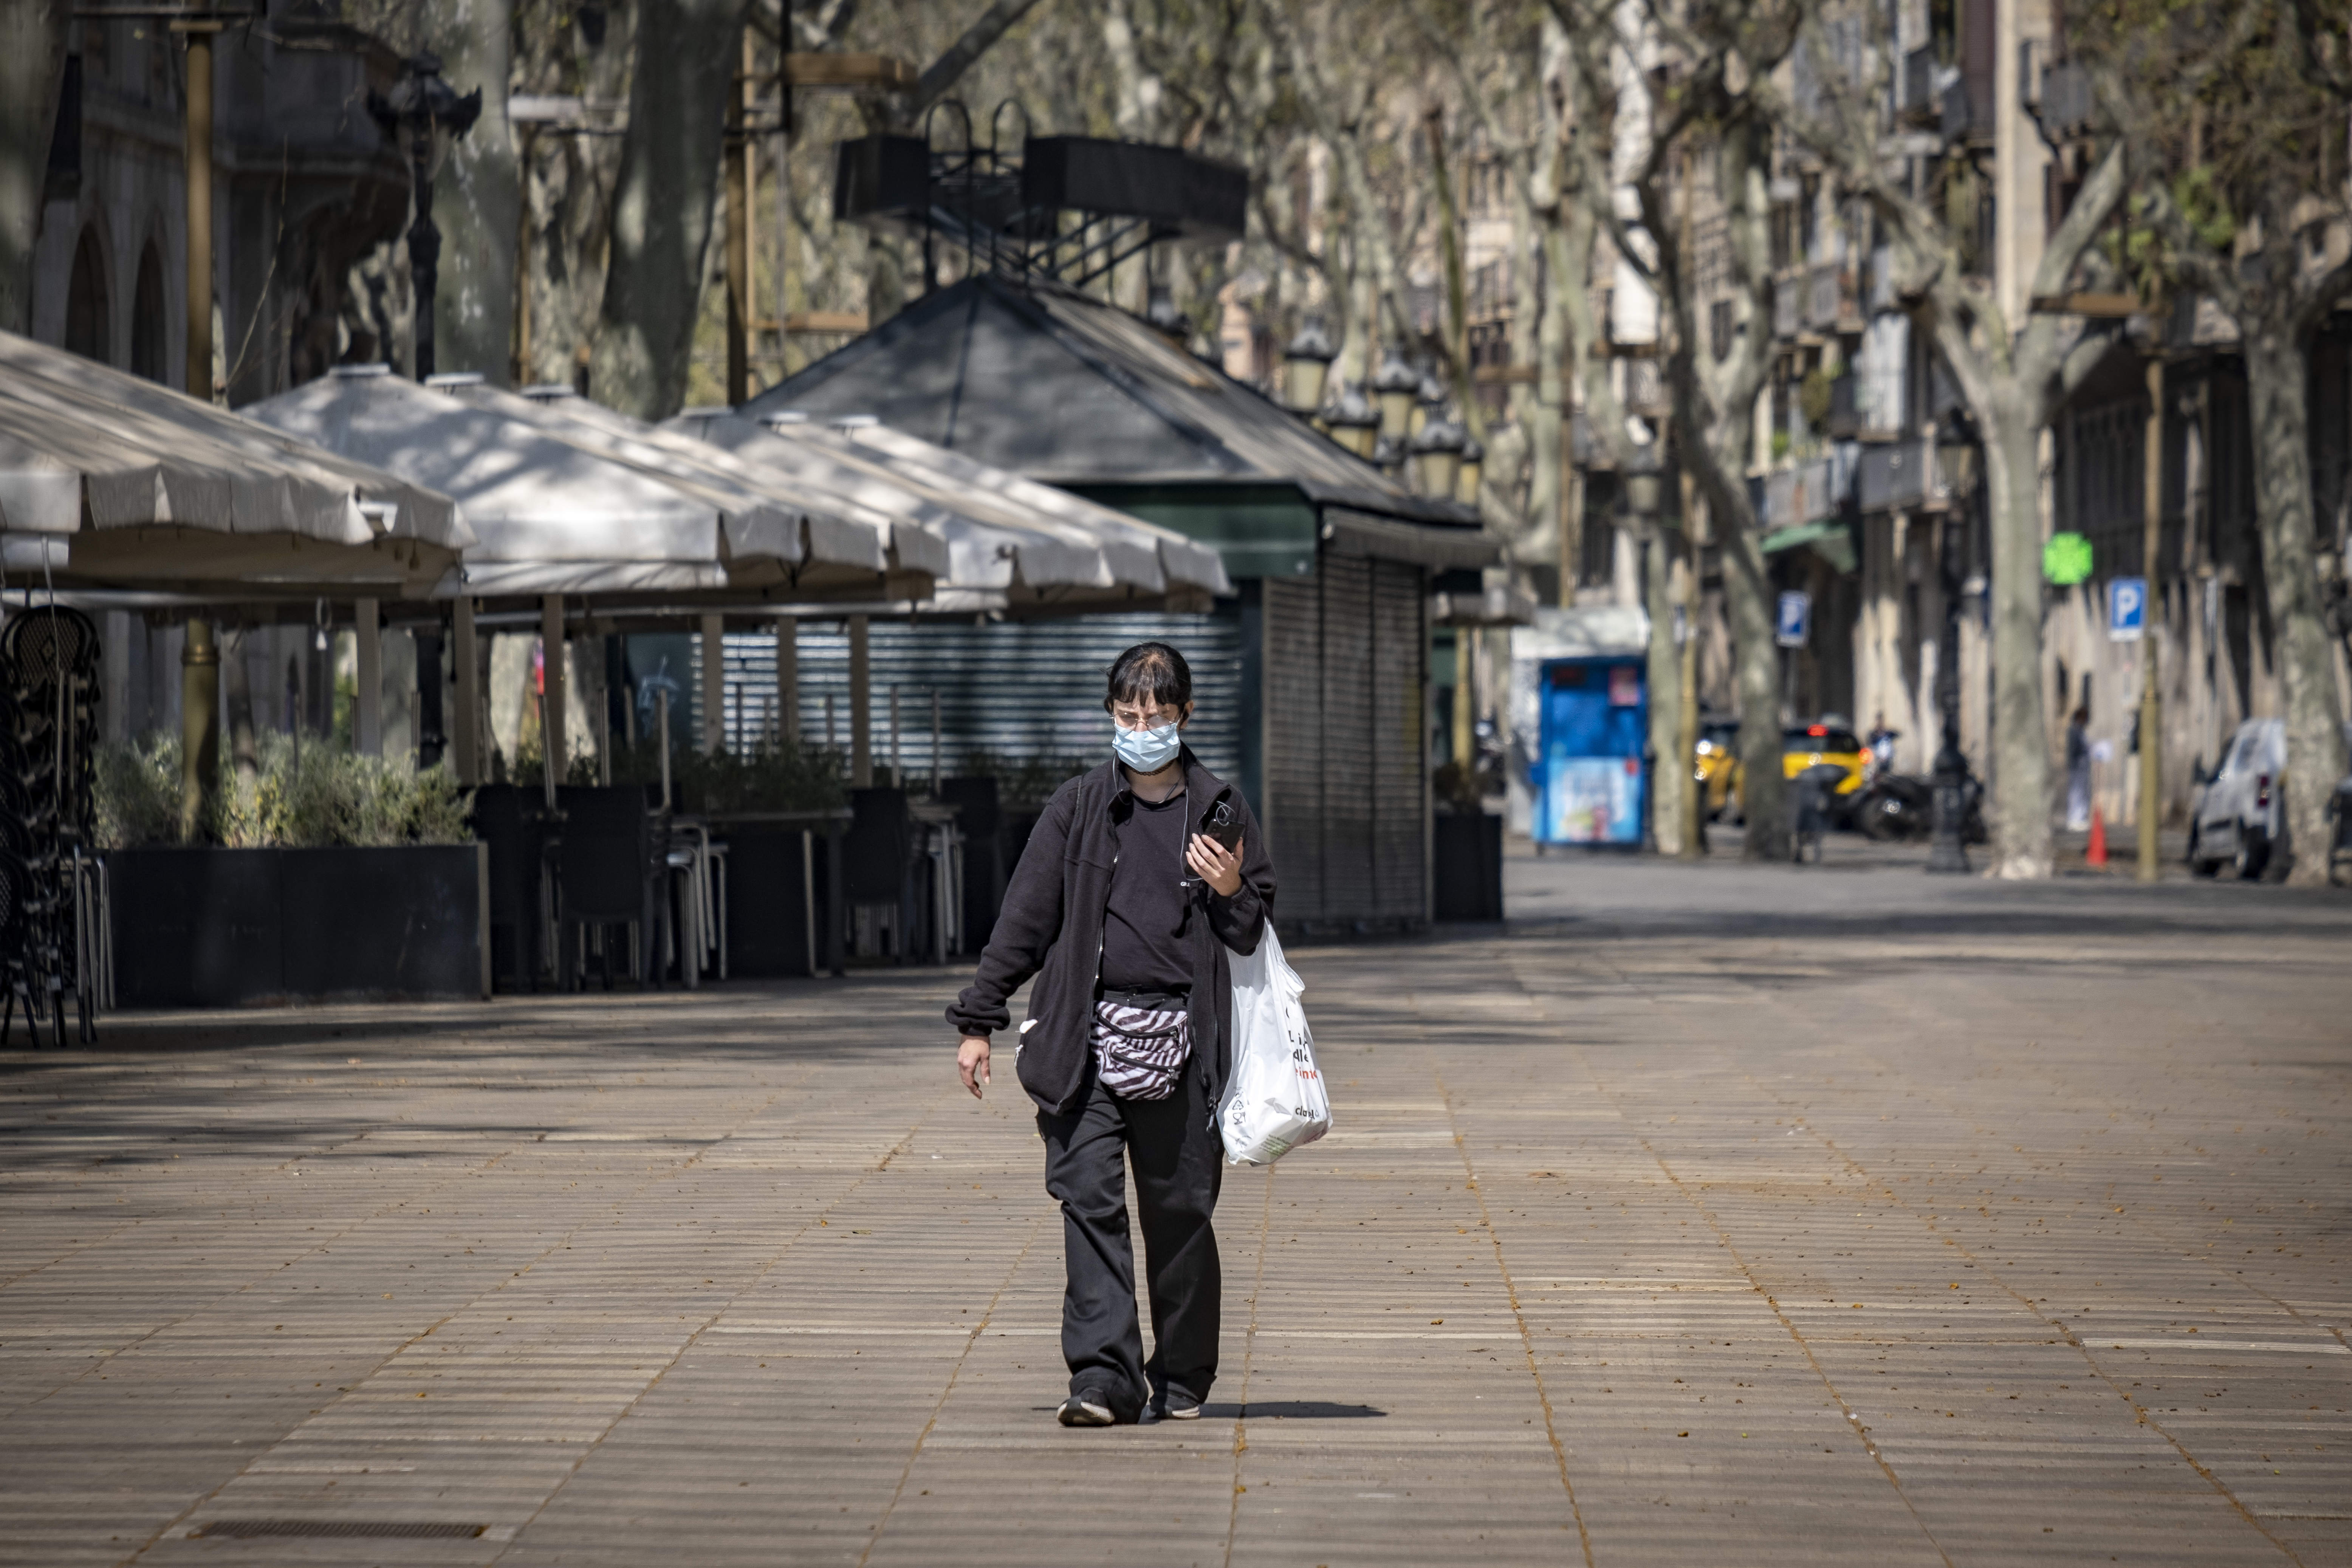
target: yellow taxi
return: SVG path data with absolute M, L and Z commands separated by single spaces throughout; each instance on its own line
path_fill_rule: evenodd
M 1809 768 L 1826 763 L 1844 771 L 1832 793 L 1832 810 L 1843 813 L 1866 782 L 1871 753 L 1863 742 L 1850 730 L 1817 723 L 1784 730 L 1783 776 L 1792 781 Z M 1734 810 L 1744 821 L 1744 792 L 1737 776 L 1737 763 L 1734 758 L 1728 794 Z

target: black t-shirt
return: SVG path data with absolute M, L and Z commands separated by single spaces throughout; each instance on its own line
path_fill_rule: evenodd
M 1185 795 L 1180 792 L 1157 804 L 1134 797 L 1132 816 L 1118 830 L 1119 853 L 1112 876 L 1103 931 L 1100 979 L 1105 989 L 1188 993 L 1193 968 L 1183 935 L 1188 900 L 1181 882 L 1190 874 L 1182 855 L 1188 815 Z

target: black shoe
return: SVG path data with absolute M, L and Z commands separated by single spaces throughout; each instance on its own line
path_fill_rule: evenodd
M 1192 1420 L 1200 1418 L 1202 1413 L 1202 1403 L 1181 1388 L 1171 1387 L 1153 1396 L 1144 1418 L 1149 1423 L 1162 1420 Z
M 1065 1426 L 1108 1426 L 1116 1424 L 1116 1415 L 1098 1394 L 1092 1391 L 1084 1391 L 1072 1394 L 1059 1407 L 1056 1419 Z

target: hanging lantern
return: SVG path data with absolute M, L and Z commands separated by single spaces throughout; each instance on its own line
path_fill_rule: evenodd
M 1371 385 L 1379 404 L 1381 435 L 1400 446 L 1410 436 L 1410 416 L 1419 390 L 1420 377 L 1406 364 L 1399 350 L 1390 347 Z
M 1458 470 L 1467 437 L 1460 424 L 1441 417 L 1426 425 L 1409 443 L 1409 449 L 1416 463 L 1422 494 L 1437 499 L 1452 499 L 1455 490 Z
M 1189 324 L 1174 304 L 1171 289 L 1168 284 L 1156 282 L 1150 285 L 1147 307 L 1147 319 L 1152 327 L 1181 343 L 1189 336 Z
M 1456 474 L 1454 499 L 1465 504 L 1475 506 L 1479 502 L 1484 452 L 1482 445 L 1474 438 L 1465 437 Z
M 1309 316 L 1285 350 L 1285 406 L 1305 415 L 1318 409 L 1321 404 L 1329 365 L 1337 356 L 1320 316 Z
M 1372 457 L 1380 420 L 1370 403 L 1358 387 L 1343 387 L 1335 400 L 1324 407 L 1318 417 L 1331 438 L 1348 451 L 1364 458 Z
M 1424 370 L 1420 375 L 1416 389 L 1416 400 L 1408 416 L 1408 437 L 1417 437 L 1433 422 L 1440 418 L 1447 399 L 1445 390 L 1432 374 Z
M 1632 448 L 1622 472 L 1622 491 L 1629 511 L 1645 523 L 1656 518 L 1661 509 L 1663 488 L 1662 465 L 1657 445 L 1653 441 L 1641 443 Z

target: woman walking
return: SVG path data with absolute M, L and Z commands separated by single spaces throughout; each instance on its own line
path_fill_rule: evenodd
M 1110 668 L 1105 706 L 1113 720 L 1113 759 L 1057 790 L 1029 837 L 974 979 L 947 1012 L 961 1036 L 959 1072 L 976 1099 L 990 1080 L 991 1034 L 1009 1026 L 1008 995 L 1035 976 L 1013 1054 L 1019 1080 L 1037 1107 L 1048 1190 L 1064 1210 L 1067 1277 L 1062 1337 L 1071 1384 L 1057 1417 L 1066 1426 L 1197 1417 L 1216 1373 L 1222 1282 L 1211 1219 L 1223 1170 L 1215 1111 L 1230 1070 L 1231 954 L 1254 952 L 1270 913 L 1275 884 L 1260 831 L 1240 794 L 1208 772 L 1181 740 L 1193 710 L 1190 668 L 1172 646 L 1149 641 L 1127 649 Z M 1142 1354 L 1123 1173 L 1134 1172 L 1155 1344 L 1148 1363 Z

